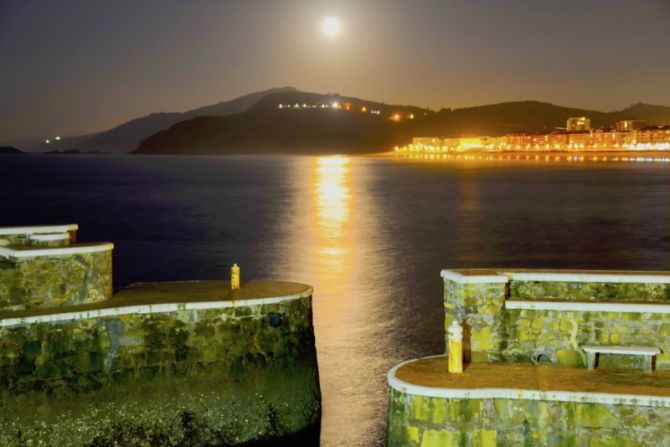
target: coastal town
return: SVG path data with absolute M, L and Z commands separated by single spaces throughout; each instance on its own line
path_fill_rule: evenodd
M 617 122 L 613 128 L 592 129 L 589 117 L 572 117 L 567 119 L 566 127 L 546 133 L 533 134 L 523 133 L 513 133 L 501 136 L 485 136 L 437 137 L 414 137 L 411 144 L 394 148 L 397 153 L 454 153 L 471 152 L 587 152 L 640 151 L 663 151 L 670 150 L 670 125 L 650 125 L 640 120 L 624 120 Z

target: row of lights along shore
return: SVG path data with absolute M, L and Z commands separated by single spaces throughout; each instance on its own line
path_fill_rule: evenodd
M 415 153 L 397 153 L 396 156 L 401 159 L 418 160 L 430 160 L 439 161 L 443 160 L 472 161 L 513 161 L 574 162 L 643 162 L 670 163 L 670 157 L 652 156 L 596 156 L 570 155 L 566 156 L 556 155 L 485 155 L 463 154 L 459 155 L 455 154 L 437 154 Z

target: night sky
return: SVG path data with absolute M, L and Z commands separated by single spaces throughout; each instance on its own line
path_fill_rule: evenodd
M 575 0 L 311 1 L 180 1 L 0 0 L 0 141 L 98 131 L 155 111 L 182 111 L 270 87 L 290 85 L 307 91 L 334 92 L 375 100 L 432 107 L 460 107 L 513 100 L 534 99 L 572 106 L 611 111 L 639 102 L 670 105 L 670 0 Z M 322 19 L 336 15 L 344 27 L 338 38 L 327 38 L 320 29 Z

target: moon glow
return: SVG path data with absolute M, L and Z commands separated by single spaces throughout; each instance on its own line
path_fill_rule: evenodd
M 334 17 L 327 17 L 322 23 L 322 29 L 325 35 L 331 38 L 335 38 L 340 34 L 341 30 L 341 24 L 338 18 Z

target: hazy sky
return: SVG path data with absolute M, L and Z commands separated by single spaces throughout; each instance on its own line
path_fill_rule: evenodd
M 304 0 L 188 1 L 0 0 L 0 141 L 107 129 L 126 120 L 157 111 L 181 111 L 265 88 L 290 85 L 308 91 L 340 93 L 389 102 L 432 107 L 458 107 L 513 100 L 534 99 L 572 106 L 609 110 L 620 109 L 636 101 L 670 105 L 670 0 L 391 0 L 326 1 Z M 327 38 L 320 30 L 320 20 L 332 15 L 339 17 L 345 27 L 338 39 Z

